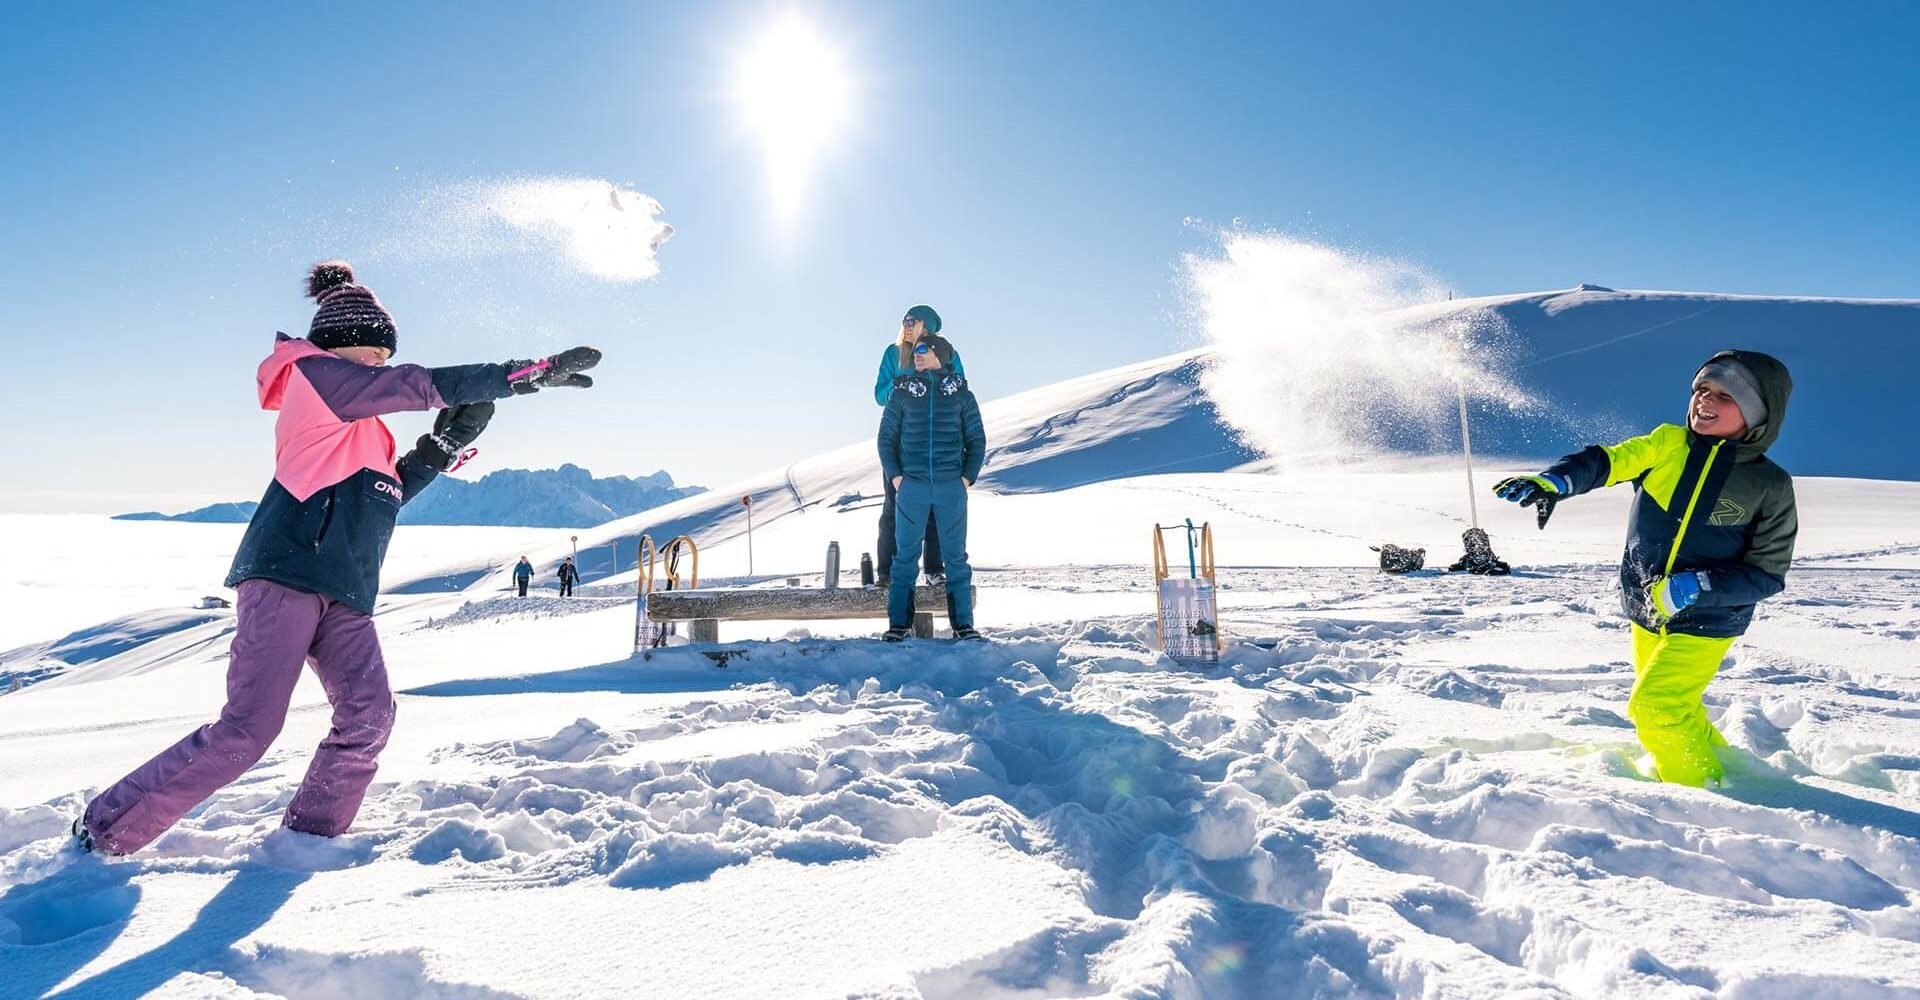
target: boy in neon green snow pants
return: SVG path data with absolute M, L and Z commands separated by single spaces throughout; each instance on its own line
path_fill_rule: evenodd
M 1685 425 L 1662 424 L 1649 433 L 1611 446 L 1592 446 L 1565 457 L 1542 473 L 1505 479 L 1493 488 L 1502 499 L 1536 507 L 1542 529 L 1558 500 L 1629 481 L 1636 490 L 1621 569 L 1622 602 L 1631 625 L 1635 679 L 1627 711 L 1662 780 L 1700 787 L 1724 777 L 1717 750 L 1727 742 L 1707 717 L 1702 697 L 1734 640 L 1748 629 L 1756 603 L 1783 590 L 1797 532 L 1797 517 L 1791 476 L 1764 456 L 1781 432 L 1792 384 L 1787 368 L 1769 354 L 1722 350 L 1695 372 Z

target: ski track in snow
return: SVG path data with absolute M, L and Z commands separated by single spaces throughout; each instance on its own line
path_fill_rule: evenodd
M 866 640 L 751 644 L 722 670 L 689 649 L 545 674 L 437 682 L 402 691 L 401 726 L 433 704 L 599 691 L 592 714 L 557 729 L 439 747 L 422 776 L 376 783 L 352 833 L 331 842 L 276 829 L 307 748 L 283 745 L 137 857 L 71 858 L 62 837 L 82 794 L 0 812 L 0 953 L 7 995 L 562 996 L 695 994 L 895 997 L 1636 996 L 1898 996 L 1920 992 L 1920 680 L 1813 656 L 1796 630 L 1847 628 L 1912 655 L 1914 587 L 1871 577 L 1809 574 L 1736 651 L 1707 699 L 1742 758 L 1730 791 L 1709 793 L 1640 781 L 1624 702 L 1632 677 L 1605 570 L 1513 581 L 1277 569 L 1234 571 L 1221 614 L 1237 641 L 1214 671 L 1184 672 L 1150 651 L 1152 618 L 1134 613 L 998 630 L 991 646 L 886 646 Z M 673 958 L 674 927 L 614 919 L 620 960 L 543 922 L 629 912 L 726 889 L 796 921 L 730 925 L 747 950 L 736 962 Z M 937 928 L 944 914 L 972 932 L 850 965 L 779 953 L 809 921 L 861 920 L 807 907 L 849 876 L 894 899 L 859 902 Z M 982 575 L 993 591 L 1141 591 L 1135 567 L 1009 570 Z M 438 635 L 526 620 L 525 602 L 491 598 L 415 626 Z M 632 607 L 583 601 L 563 613 L 608 628 Z M 574 957 L 530 962 L 526 952 L 571 947 Z M 793 901 L 764 886 L 798 877 Z

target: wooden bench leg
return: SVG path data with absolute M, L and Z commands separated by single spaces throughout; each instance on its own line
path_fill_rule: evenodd
M 718 619 L 695 619 L 690 622 L 688 633 L 690 643 L 718 643 Z
M 913 621 L 913 633 L 915 637 L 924 639 L 933 638 L 935 629 L 934 615 L 930 612 L 916 612 Z

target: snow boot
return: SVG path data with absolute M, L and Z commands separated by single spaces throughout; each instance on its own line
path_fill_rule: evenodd
M 971 627 L 961 627 L 953 629 L 953 639 L 957 641 L 985 641 L 985 637 L 977 630 Z
M 84 825 L 84 816 L 75 818 L 71 827 L 72 834 L 76 848 L 83 854 L 105 853 L 99 851 L 90 832 Z
M 890 628 L 883 633 L 881 637 L 883 641 L 893 643 L 901 642 L 911 634 L 910 628 Z

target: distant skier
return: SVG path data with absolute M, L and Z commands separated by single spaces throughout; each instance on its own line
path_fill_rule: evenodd
M 333 706 L 332 726 L 282 817 L 287 828 L 326 837 L 343 833 L 355 817 L 396 713 L 372 616 L 382 562 L 399 508 L 453 463 L 489 423 L 494 400 L 554 387 L 589 387 L 599 351 L 581 346 L 542 360 L 427 368 L 410 364 L 385 367 L 398 342 L 393 318 L 343 261 L 328 261 L 311 268 L 306 291 L 318 304 L 307 339 L 278 335 L 274 349 L 256 372 L 260 405 L 279 412 L 275 432 L 275 473 L 240 543 L 226 583 L 238 589 L 235 637 L 230 648 L 226 701 L 218 720 L 194 731 L 93 799 L 73 827 L 82 849 L 124 855 L 147 845 L 197 804 L 251 767 L 279 734 L 303 664 L 311 663 Z M 432 430 L 400 458 L 380 414 L 440 408 Z
M 574 585 L 577 581 L 579 576 L 571 556 L 564 559 L 557 572 L 560 591 L 560 596 L 564 598 L 572 595 Z
M 936 311 L 928 305 L 917 305 L 910 308 L 902 319 L 899 337 L 883 351 L 875 383 L 874 394 L 877 405 L 886 406 L 894 390 L 897 377 L 904 372 L 925 372 L 941 365 L 934 352 L 914 352 L 922 339 L 939 333 L 943 323 Z M 878 572 L 876 587 L 887 588 L 895 551 L 895 526 L 896 492 L 891 478 L 883 478 L 884 499 L 879 523 L 876 565 Z M 929 521 L 924 538 L 924 570 L 929 583 L 937 583 L 944 579 L 944 566 L 936 523 Z M 956 374 L 964 376 L 966 370 L 956 350 L 945 364 Z
M 1701 698 L 1733 642 L 1749 628 L 1756 602 L 1782 592 L 1795 544 L 1797 517 L 1792 478 L 1763 454 L 1780 436 L 1792 384 L 1787 368 L 1772 356 L 1742 350 L 1715 354 L 1694 375 L 1685 426 L 1664 423 L 1647 434 L 1610 446 L 1592 446 L 1566 457 L 1541 474 L 1505 479 L 1493 488 L 1501 498 L 1538 508 L 1538 524 L 1543 529 L 1559 499 L 1630 481 L 1636 493 L 1621 570 L 1622 599 L 1632 634 L 1635 680 L 1627 711 L 1662 780 L 1699 787 L 1723 779 L 1724 768 L 1715 751 L 1727 742 L 1709 720 Z
M 527 596 L 529 586 L 533 573 L 533 567 L 525 556 L 521 556 L 512 573 L 517 586 L 518 596 L 523 598 Z
M 888 594 L 889 628 L 882 638 L 898 642 L 909 633 L 915 609 L 914 597 L 919 550 L 930 525 L 937 520 L 939 540 L 946 556 L 949 617 L 955 639 L 980 639 L 980 634 L 973 628 L 971 570 L 966 550 L 967 490 L 977 481 L 986 456 L 986 439 L 978 405 L 963 375 L 946 369 L 952 358 L 952 346 L 936 335 L 927 335 L 915 347 L 937 355 L 938 365 L 898 375 L 879 428 L 878 449 L 884 475 L 897 494 L 895 545 Z

